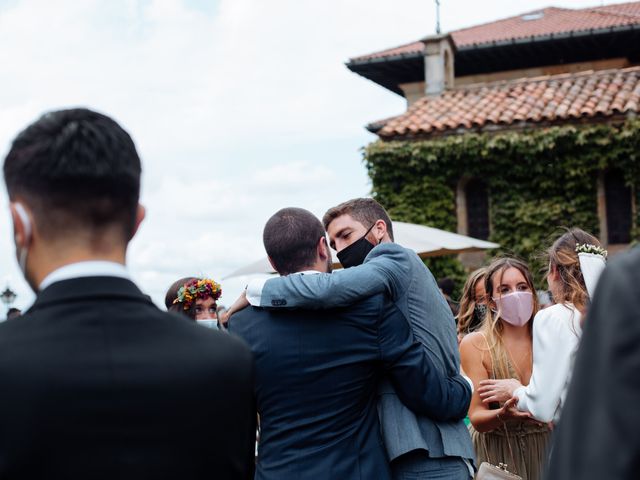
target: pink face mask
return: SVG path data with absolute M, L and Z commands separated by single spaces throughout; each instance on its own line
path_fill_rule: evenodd
M 533 293 L 526 291 L 514 292 L 497 298 L 493 298 L 496 304 L 500 318 L 505 321 L 515 326 L 524 326 L 530 319 L 533 312 Z

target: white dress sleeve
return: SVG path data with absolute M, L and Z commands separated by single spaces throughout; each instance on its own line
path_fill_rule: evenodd
M 538 312 L 534 319 L 533 330 L 533 365 L 532 374 L 529 385 L 518 388 L 514 393 L 518 400 L 518 409 L 522 411 L 528 411 L 538 420 L 542 422 L 549 422 L 557 419 L 565 396 L 573 365 L 573 357 L 578 346 L 581 333 L 580 320 L 581 314 L 571 305 L 558 304 Z

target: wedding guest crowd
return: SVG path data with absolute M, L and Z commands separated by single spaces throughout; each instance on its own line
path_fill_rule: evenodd
M 146 215 L 139 202 L 141 163 L 132 138 L 114 119 L 84 108 L 48 112 L 16 136 L 5 159 L 3 171 L 9 197 L 17 263 L 37 297 L 32 308 L 0 325 L 0 478 L 15 479 L 291 479 L 502 479 L 508 472 L 526 480 L 550 479 L 635 478 L 640 470 L 639 413 L 633 406 L 640 403 L 640 250 L 624 254 L 606 267 L 607 253 L 594 236 L 578 228 L 567 229 L 548 246 L 546 280 L 551 297 L 548 308 L 540 309 L 534 276 L 524 260 L 500 255 L 468 275 L 458 304 L 453 297 L 453 282 L 447 278 L 438 283 L 417 254 L 394 241 L 393 223 L 382 205 L 370 198 L 355 198 L 328 209 L 321 221 L 305 209 L 290 207 L 276 211 L 263 226 L 263 244 L 278 277 L 253 281 L 227 311 L 219 304 L 223 286 L 208 277 L 182 277 L 168 288 L 163 312 L 131 281 L 125 262 L 127 247 Z M 344 268 L 332 273 L 331 248 Z M 260 428 L 257 459 L 255 429 Z

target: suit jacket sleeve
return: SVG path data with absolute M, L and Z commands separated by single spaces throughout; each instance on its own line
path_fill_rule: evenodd
M 581 345 L 578 351 L 573 378 L 556 433 L 548 480 L 577 479 L 585 480 L 609 478 L 624 479 L 637 478 L 640 467 L 640 438 L 637 431 L 640 425 L 640 377 L 640 349 L 640 248 L 613 259 L 601 277 L 592 304 L 585 320 Z
M 386 293 L 393 298 L 397 298 L 398 292 L 402 292 L 409 279 L 410 266 L 409 253 L 404 247 L 393 243 L 384 243 L 374 247 L 362 265 L 338 271 L 331 274 L 291 275 L 270 279 L 265 282 L 260 297 L 260 307 L 279 307 L 317 309 L 342 307 L 379 293 Z
M 471 388 L 468 382 L 459 374 L 449 377 L 433 365 L 426 349 L 413 338 L 407 319 L 391 302 L 385 302 L 379 323 L 378 338 L 381 358 L 390 379 L 401 401 L 412 410 L 436 420 L 457 420 L 466 417 L 471 398 Z

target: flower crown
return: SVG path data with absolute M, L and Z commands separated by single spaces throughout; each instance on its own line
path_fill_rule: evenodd
M 222 293 L 221 285 L 211 279 L 205 278 L 203 279 L 195 279 L 186 283 L 178 290 L 177 297 L 173 302 L 173 304 L 182 303 L 184 306 L 184 310 L 189 310 L 193 304 L 197 299 L 204 299 L 211 296 L 216 301 L 219 299 Z
M 606 258 L 608 254 L 607 250 L 599 246 L 591 244 L 576 244 L 575 251 L 578 253 L 585 253 L 599 255 Z

